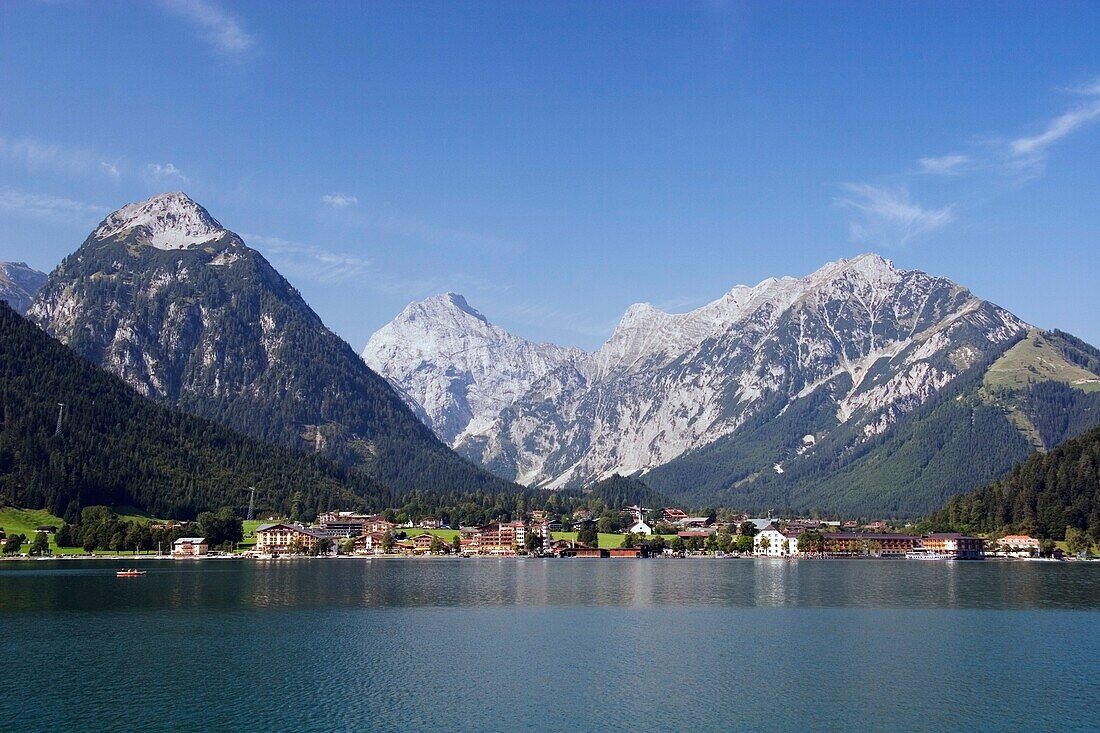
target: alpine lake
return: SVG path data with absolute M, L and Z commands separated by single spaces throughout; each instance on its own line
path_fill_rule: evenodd
M 640 559 L 370 559 L 142 561 L 145 577 L 118 578 L 122 560 L 0 562 L 0 647 L 8 674 L 0 696 L 0 730 L 7 731 L 600 731 L 777 731 L 803 727 L 820 731 L 1100 731 L 1100 563 L 722 559 Z

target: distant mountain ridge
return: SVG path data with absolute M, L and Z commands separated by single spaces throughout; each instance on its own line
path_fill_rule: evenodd
M 421 349 L 422 344 L 478 342 L 465 320 L 437 318 L 436 299 L 412 305 L 368 342 L 363 357 L 420 407 L 431 403 L 430 425 L 451 424 L 445 436 L 462 453 L 505 477 L 550 489 L 583 485 L 615 474 L 640 475 L 657 490 L 699 502 L 761 508 L 822 508 L 903 513 L 926 511 L 946 496 L 998 476 L 1027 454 L 1027 442 L 1005 416 L 1011 408 L 982 385 L 984 371 L 1032 329 L 1005 309 L 979 299 L 956 283 L 915 270 L 901 270 L 875 254 L 829 263 L 805 278 L 770 278 L 753 287 L 741 286 L 689 314 L 667 314 L 646 303 L 629 307 L 609 341 L 592 354 L 554 352 L 510 335 L 496 338 L 517 354 L 526 349 L 557 355 L 558 365 L 537 374 L 472 369 L 445 350 Z M 960 475 L 977 483 L 952 486 L 948 466 L 936 464 L 930 431 L 945 428 L 948 419 L 954 441 L 988 453 Z M 484 411 L 475 419 L 434 398 L 459 384 L 465 392 L 490 393 L 485 405 L 507 405 L 490 421 Z M 911 463 L 899 474 L 879 453 L 907 443 Z M 965 375 L 966 391 L 951 406 L 934 407 L 946 388 Z M 833 479 L 856 469 L 860 477 L 853 491 L 837 485 Z M 985 435 L 1002 443 L 994 447 L 975 431 L 979 412 L 988 423 Z M 1075 386 L 1069 400 L 1083 405 L 1083 383 Z M 488 327 L 480 313 L 475 332 Z
M 32 268 L 23 262 L 0 262 L 0 301 L 5 301 L 18 313 L 23 314 L 30 306 L 34 296 L 43 286 L 47 279 L 47 275 Z
M 108 216 L 73 254 L 57 267 L 27 313 L 30 319 L 83 356 L 117 375 L 142 394 L 270 442 L 319 453 L 367 471 L 371 476 L 395 489 L 509 490 L 514 487 L 455 455 L 416 418 L 387 382 L 369 369 L 347 344 L 326 328 L 297 292 L 262 256 L 183 193 L 174 192 L 126 206 Z

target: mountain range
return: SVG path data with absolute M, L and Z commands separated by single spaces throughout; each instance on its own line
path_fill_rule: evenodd
M 874 253 L 829 263 L 807 276 L 769 278 L 754 286 L 737 286 L 716 300 L 688 313 L 667 313 L 645 302 L 628 308 L 608 341 L 594 352 L 526 340 L 495 325 L 457 293 L 448 293 L 411 304 L 370 338 L 360 357 L 330 330 L 265 258 L 179 191 L 125 206 L 107 217 L 45 280 L 21 263 L 1 269 L 17 310 L 32 296 L 25 316 L 88 361 L 111 373 L 140 396 L 253 439 L 341 467 L 349 497 L 388 492 L 518 492 L 520 485 L 555 490 L 588 487 L 616 476 L 641 478 L 655 493 L 688 505 L 906 516 L 924 513 L 957 494 L 999 479 L 1034 450 L 1046 450 L 1100 423 L 1100 351 L 1062 331 L 1041 331 L 947 278 L 901 269 Z M 175 487 L 168 507 L 192 512 L 186 491 Z
M 493 325 L 459 295 L 451 293 L 412 304 L 369 339 L 362 358 L 389 381 L 435 432 L 462 454 L 509 480 L 550 489 L 582 486 L 615 474 L 639 476 L 654 488 L 687 501 L 740 507 L 904 514 L 927 511 L 952 495 L 998 478 L 1035 448 L 1044 449 L 1100 421 L 1094 406 L 1100 371 L 1093 348 L 1061 332 L 1044 333 L 948 279 L 898 267 L 876 254 L 829 263 L 806 277 L 769 278 L 754 287 L 740 286 L 689 314 L 670 314 L 644 303 L 629 307 L 609 340 L 594 353 L 526 341 Z
M 109 215 L 50 275 L 26 313 L 29 319 L 88 360 L 116 375 L 142 395 L 267 442 L 322 455 L 359 470 L 392 489 L 511 490 L 517 488 L 456 455 L 419 420 L 385 380 L 369 369 L 348 345 L 328 329 L 294 289 L 263 257 L 183 193 L 175 192 L 126 206 Z

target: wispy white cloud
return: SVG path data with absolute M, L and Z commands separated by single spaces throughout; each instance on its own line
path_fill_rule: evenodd
M 93 222 L 110 211 L 105 207 L 56 196 L 28 192 L 10 188 L 1 188 L 0 193 L 0 211 L 63 223 L 86 223 Z
M 321 202 L 335 209 L 341 209 L 357 205 L 358 201 L 357 197 L 341 193 L 334 193 L 321 196 Z
M 121 177 L 121 173 L 117 164 L 109 163 L 105 161 L 100 161 L 100 167 L 103 172 L 110 177 L 117 180 Z
M 960 175 L 967 169 L 971 162 L 970 156 L 961 154 L 950 154 L 942 156 L 921 158 L 918 162 L 922 173 L 937 175 L 953 176 Z
M 972 141 L 973 150 L 968 154 L 959 153 L 919 158 L 919 173 L 955 177 L 982 171 L 1020 180 L 1026 180 L 1040 174 L 1050 148 L 1087 125 L 1100 120 L 1100 78 L 1084 84 L 1063 88 L 1063 92 L 1085 98 L 1069 109 L 1038 127 L 1032 134 L 1010 137 L 1003 135 L 987 135 Z
M 199 31 L 200 35 L 218 51 L 227 56 L 239 56 L 255 48 L 257 44 L 257 37 L 246 31 L 237 17 L 209 0 L 160 0 L 160 5 Z
M 1051 120 L 1036 134 L 1018 137 L 1008 142 L 1008 150 L 1015 164 L 1024 166 L 1042 162 L 1047 152 L 1048 148 L 1085 126 L 1100 119 L 1100 78 L 1086 84 L 1070 88 L 1069 92 L 1089 99 L 1083 103 L 1077 105 Z
M 1072 93 L 1084 96 L 1100 96 L 1100 78 L 1097 78 L 1087 83 L 1071 87 L 1067 90 Z
M 300 279 L 324 284 L 356 280 L 356 286 L 384 295 L 412 300 L 419 300 L 444 292 L 461 292 L 471 296 L 471 302 L 484 303 L 486 308 L 504 321 L 543 329 L 547 323 L 562 324 L 563 331 L 586 337 L 606 338 L 617 323 L 617 319 L 597 319 L 588 313 L 571 311 L 512 297 L 515 289 L 512 285 L 480 276 L 457 272 L 419 277 L 396 272 L 378 270 L 370 258 L 328 250 L 317 246 L 278 237 L 242 232 L 242 238 L 263 253 L 273 265 L 291 280 Z M 412 226 L 412 232 L 421 232 L 420 226 Z
M 81 177 L 107 175 L 113 177 L 110 170 L 104 168 L 103 155 L 92 150 L 80 147 L 31 139 L 15 139 L 0 137 L 0 157 L 33 173 L 54 173 L 69 177 Z M 117 166 L 112 166 L 117 176 L 118 171 Z
M 894 190 L 882 188 L 863 183 L 847 183 L 842 185 L 846 195 L 836 199 L 835 204 L 856 213 L 859 219 L 850 223 L 850 235 L 853 240 L 888 246 L 901 246 L 918 237 L 942 228 L 954 221 L 952 206 L 940 208 L 927 208 L 912 200 L 907 190 L 903 188 Z
M 1044 155 L 1047 148 L 1087 124 L 1100 118 L 1100 98 L 1066 112 L 1049 122 L 1043 131 L 1036 135 L 1017 138 L 1011 141 L 1009 145 L 1012 155 L 1022 158 L 1034 158 Z
M 253 234 L 241 234 L 242 238 L 265 254 L 276 268 L 288 275 L 323 283 L 332 283 L 362 277 L 371 272 L 373 262 L 367 258 L 330 251 L 314 245 L 297 242 L 278 237 Z
M 146 169 L 150 176 L 158 180 L 166 180 L 173 179 L 184 183 L 189 182 L 189 178 L 182 173 L 172 162 L 164 164 L 153 163 L 148 165 Z

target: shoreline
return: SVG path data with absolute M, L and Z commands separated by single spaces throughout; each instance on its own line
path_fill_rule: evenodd
M 430 561 L 463 560 L 648 560 L 666 561 L 685 560 L 758 560 L 788 564 L 803 561 L 885 561 L 889 562 L 908 561 L 903 557 L 779 557 L 758 555 L 730 556 L 696 555 L 664 557 L 635 558 L 631 557 L 601 558 L 512 555 L 413 555 L 401 554 L 314 556 L 300 555 L 286 555 L 267 557 L 250 556 L 242 554 L 193 556 L 149 555 L 93 555 L 81 554 L 40 556 L 36 557 L 16 556 L 0 557 L 0 563 L 74 562 L 105 561 L 122 563 L 160 561 L 187 562 L 222 562 L 237 561 L 270 562 L 328 560 L 344 561 L 397 560 Z M 947 559 L 930 561 L 934 563 L 1023 562 L 1057 563 L 1100 563 L 1100 558 L 1091 560 L 1043 558 L 1039 557 L 986 557 L 981 559 Z M 921 566 L 929 561 L 921 561 Z

